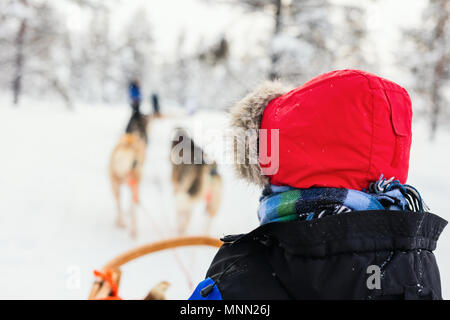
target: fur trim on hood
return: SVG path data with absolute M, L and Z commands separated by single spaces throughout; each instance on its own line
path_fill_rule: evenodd
M 235 105 L 230 112 L 233 135 L 234 151 L 234 162 L 236 171 L 238 176 L 262 187 L 269 182 L 268 178 L 262 174 L 258 159 L 259 137 L 259 131 L 263 114 L 266 107 L 272 100 L 288 92 L 279 82 L 269 82 L 269 80 L 249 94 Z

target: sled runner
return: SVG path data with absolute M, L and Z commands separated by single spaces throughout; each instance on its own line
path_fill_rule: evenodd
M 105 265 L 101 271 L 93 271 L 96 278 L 89 296 L 89 300 L 121 300 L 118 293 L 121 279 L 121 266 L 139 258 L 153 253 L 181 247 L 196 246 L 206 246 L 218 248 L 224 244 L 219 239 L 207 237 L 182 237 L 155 242 L 135 248 L 120 255 L 113 259 Z M 164 300 L 166 291 L 170 285 L 168 282 L 162 282 L 153 288 L 144 300 Z

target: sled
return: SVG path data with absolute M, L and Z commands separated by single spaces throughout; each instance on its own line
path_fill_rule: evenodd
M 218 248 L 224 244 L 219 239 L 199 236 L 200 237 L 184 237 L 171 239 L 155 242 L 135 248 L 120 255 L 113 259 L 105 265 L 101 271 L 94 271 L 96 278 L 89 296 L 89 300 L 121 300 L 118 294 L 122 274 L 120 268 L 124 265 L 143 256 L 162 251 L 181 247 L 194 246 L 206 246 Z M 150 292 L 144 300 L 165 300 L 165 292 L 170 285 L 168 282 L 161 282 L 154 288 Z

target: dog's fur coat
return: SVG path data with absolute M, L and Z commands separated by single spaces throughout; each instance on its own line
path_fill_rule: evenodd
M 171 181 L 174 189 L 178 224 L 178 232 L 181 236 L 186 232 L 192 213 L 193 207 L 197 202 L 206 201 L 206 212 L 208 215 L 208 221 L 204 231 L 208 234 L 212 220 L 216 215 L 220 207 L 222 188 L 222 179 L 218 172 L 216 163 L 208 164 L 205 160 L 205 154 L 183 130 L 178 130 L 179 141 L 173 141 L 171 158 L 172 164 L 172 174 Z M 174 149 L 181 142 L 189 147 L 191 151 L 190 163 L 186 163 L 177 164 L 173 161 L 174 157 Z M 183 156 L 183 151 L 175 156 Z M 196 158 L 201 155 L 201 159 Z

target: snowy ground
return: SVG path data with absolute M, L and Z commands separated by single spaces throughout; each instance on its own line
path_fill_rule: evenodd
M 149 216 L 150 213 L 168 237 L 173 236 L 174 216 L 171 188 L 168 182 L 170 171 L 168 160 L 170 134 L 175 126 L 192 126 L 199 123 L 212 128 L 226 128 L 226 116 L 218 113 L 202 113 L 187 119 L 170 118 L 156 122 L 152 127 L 141 197 L 146 210 L 138 210 L 139 238 L 133 241 L 126 232 L 114 226 L 115 210 L 108 180 L 107 167 L 110 153 L 125 126 L 129 112 L 128 108 L 95 106 L 80 107 L 71 113 L 58 106 L 45 106 L 28 103 L 17 110 L 2 102 L 0 108 L 0 278 L 0 298 L 7 299 L 21 298 L 30 299 L 86 299 L 93 280 L 92 270 L 98 268 L 115 256 L 133 247 L 159 239 Z M 427 132 L 418 125 L 415 131 L 411 171 L 409 183 L 419 188 L 433 211 L 450 220 L 449 187 L 450 134 L 444 133 L 432 144 L 427 139 Z M 144 258 L 124 268 L 121 295 L 126 298 L 142 298 L 153 285 L 162 280 L 170 280 L 174 285 L 169 292 L 169 298 L 185 299 L 190 291 L 172 253 L 166 252 Z M 221 166 L 221 172 L 224 177 L 224 192 L 223 205 L 211 232 L 215 235 L 246 232 L 257 226 L 256 207 L 259 191 L 235 179 L 229 166 Z M 214 253 L 213 248 L 178 250 L 195 283 L 201 280 Z M 441 268 L 444 296 L 450 298 L 450 230 L 442 236 L 436 255 Z M 202 230 L 202 208 L 198 207 L 189 233 L 196 234 Z

